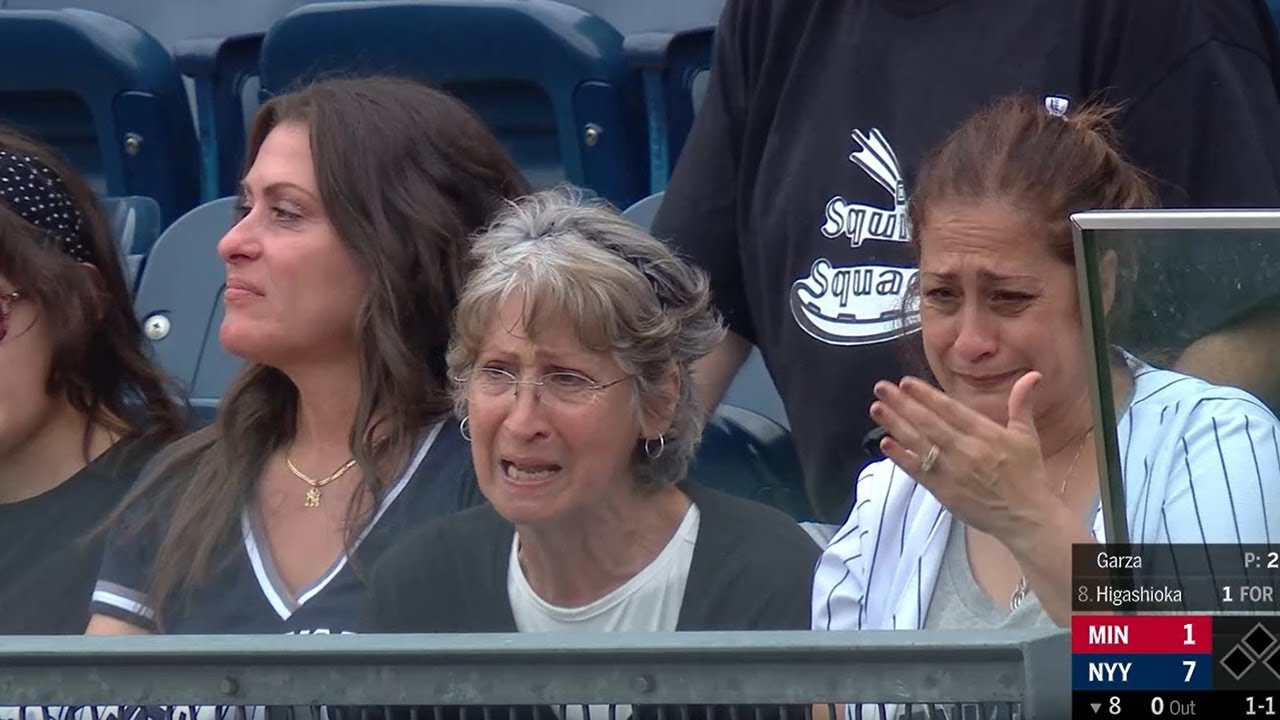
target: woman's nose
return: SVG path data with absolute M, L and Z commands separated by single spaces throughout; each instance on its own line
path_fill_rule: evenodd
M 261 247 L 254 224 L 252 211 L 236 222 L 218 242 L 217 251 L 224 263 L 231 264 L 241 261 L 256 259 L 261 253 Z
M 528 384 L 515 384 L 510 391 L 514 396 L 508 400 L 510 405 L 503 422 L 504 428 L 515 436 L 524 439 L 532 438 L 547 432 L 547 423 L 545 411 L 538 387 Z
M 998 347 L 998 332 L 996 319 L 991 312 L 974 304 L 968 304 L 961 312 L 957 334 L 952 350 L 968 360 L 976 360 L 995 353 Z

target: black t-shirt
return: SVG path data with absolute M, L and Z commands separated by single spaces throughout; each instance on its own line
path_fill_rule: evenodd
M 719 27 L 709 89 L 653 227 L 711 274 L 714 299 L 733 330 L 758 346 L 783 398 L 815 511 L 831 522 L 847 517 L 855 474 L 868 459 L 859 442 L 873 426 L 868 416 L 874 381 L 903 375 L 903 339 L 918 329 L 900 310 L 915 269 L 907 246 L 906 201 L 921 158 L 974 113 L 997 98 L 1021 91 L 1069 109 L 1093 98 L 1127 102 L 1117 120 L 1127 154 L 1164 182 L 1160 191 L 1167 206 L 1275 206 L 1280 198 L 1280 109 L 1273 74 L 1274 28 L 1257 0 L 729 0 Z M 1221 305 L 1251 305 L 1274 287 L 1236 289 Z
M 117 505 L 150 455 L 140 442 L 121 441 L 57 487 L 24 501 L 0 504 L 0 576 L 6 579 L 0 586 L 0 635 L 37 634 L 81 634 L 87 626 L 91 593 L 102 561 L 104 542 L 102 536 L 91 533 Z
M 469 443 L 461 436 L 457 420 L 446 420 L 427 431 L 397 480 L 387 491 L 349 556 L 339 557 L 331 569 L 309 587 L 291 593 L 276 571 L 255 508 L 243 508 L 237 534 L 221 549 L 219 573 L 203 588 L 165 606 L 164 630 L 170 634 L 333 634 L 354 632 L 366 590 L 366 578 L 379 557 L 413 527 L 433 517 L 467 508 L 483 500 L 474 481 Z M 161 525 L 137 533 L 115 532 L 111 537 L 93 595 L 92 611 L 146 628 L 154 628 L 154 612 L 145 593 Z

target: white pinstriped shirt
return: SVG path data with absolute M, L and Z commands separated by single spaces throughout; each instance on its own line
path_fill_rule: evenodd
M 1133 543 L 1268 543 L 1280 538 L 1280 419 L 1248 393 L 1146 365 L 1129 357 L 1134 377 L 1132 400 L 1117 425 L 1128 526 Z M 952 519 L 950 513 L 927 491 L 887 458 L 866 468 L 857 480 L 857 505 L 822 554 L 815 572 L 811 625 L 816 630 L 921 629 L 935 588 Z M 1092 528 L 1095 539 L 1106 540 L 1100 512 Z

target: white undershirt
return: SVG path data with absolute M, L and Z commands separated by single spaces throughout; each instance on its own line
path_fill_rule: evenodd
M 652 562 L 624 584 L 597 600 L 581 607 L 563 607 L 550 604 L 536 594 L 530 586 L 518 560 L 519 536 L 513 537 L 507 580 L 508 594 L 517 629 L 521 632 L 583 632 L 674 631 L 677 625 L 700 524 L 700 510 L 692 504 L 673 537 Z M 564 720 L 587 720 L 583 705 L 565 707 Z M 590 709 L 590 720 L 609 720 L 608 705 L 592 705 Z M 626 720 L 632 713 L 629 705 L 618 705 L 615 712 L 615 720 Z

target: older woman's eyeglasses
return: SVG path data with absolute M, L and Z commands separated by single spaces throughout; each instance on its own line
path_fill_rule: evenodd
M 0 341 L 4 340 L 10 328 L 10 316 L 14 305 L 24 297 L 21 292 L 16 291 L 4 294 L 0 294 Z
M 529 385 L 535 387 L 535 396 L 544 402 L 565 406 L 580 406 L 591 402 L 604 390 L 632 378 L 629 375 L 607 383 L 599 383 L 581 374 L 567 371 L 559 371 L 545 374 L 535 380 L 521 380 L 509 371 L 495 367 L 480 367 L 474 369 L 465 381 L 481 396 L 495 398 L 511 393 L 520 385 Z

